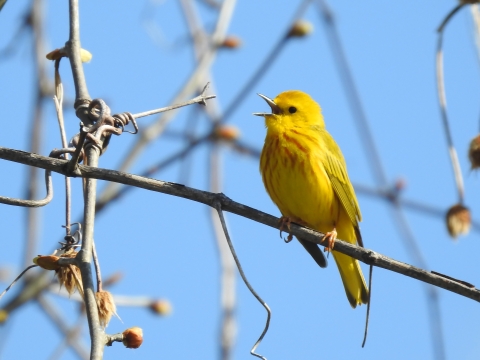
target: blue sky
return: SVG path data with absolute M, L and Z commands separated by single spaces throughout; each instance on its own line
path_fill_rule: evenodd
M 366 307 L 350 309 L 333 259 L 327 269 L 319 269 L 296 241 L 285 245 L 276 230 L 227 213 L 231 235 L 248 279 L 273 310 L 271 328 L 257 351 L 270 359 L 348 359 L 434 359 L 428 310 L 432 306 L 423 283 L 388 271 L 375 268 L 369 334 L 366 348 L 361 348 Z M 117 344 L 105 350 L 105 359 L 212 359 L 218 356 L 219 294 L 219 263 L 207 206 L 137 188 L 97 217 L 95 238 L 104 276 L 120 271 L 125 278 L 111 289 L 114 294 L 134 296 L 143 295 L 169 299 L 174 310 L 169 317 L 158 318 L 145 309 L 121 306 L 118 311 L 123 323 L 114 318 L 107 329 L 112 334 L 134 325 L 144 328 L 145 343 L 135 352 Z M 354 2 L 342 0 L 330 3 L 388 181 L 406 180 L 403 196 L 432 206 L 444 212 L 457 201 L 437 100 L 435 84 L 436 27 L 456 3 L 449 0 L 414 2 Z M 139 112 L 168 105 L 194 68 L 194 59 L 178 1 L 81 2 L 81 45 L 93 53 L 92 62 L 84 66 L 91 97 L 105 99 L 114 113 L 125 111 Z M 308 38 L 291 40 L 228 121 L 240 130 L 242 141 L 260 150 L 265 134 L 263 120 L 251 114 L 268 110 L 256 92 L 272 97 L 289 88 L 306 91 L 321 104 L 327 127 L 343 150 L 352 183 L 373 187 L 377 185 L 348 103 L 317 8 L 311 5 L 303 17 L 312 23 L 315 31 Z M 474 219 L 479 219 L 478 174 L 470 171 L 466 154 L 470 140 L 479 132 L 479 63 L 469 7 L 457 14 L 446 28 L 444 63 L 448 110 L 465 182 L 466 201 Z M 224 110 L 283 33 L 299 2 L 287 1 L 239 2 L 236 7 L 228 32 L 243 39 L 240 49 L 219 51 L 211 72 L 219 108 Z M 478 231 L 454 241 L 448 237 L 443 218 L 405 209 L 406 216 L 430 271 L 434 270 L 479 285 L 480 273 Z M 2 85 L 0 146 L 27 150 L 34 97 L 30 39 L 26 35 L 18 41 L 16 54 L 0 62 L 0 81 Z M 35 352 L 41 359 L 50 356 L 63 337 L 33 302 L 14 314 L 2 329 L 1 359 L 26 358 Z M 479 327 L 480 310 L 475 302 L 443 290 L 438 290 L 446 359 L 477 359 L 480 355 Z M 279 212 L 265 193 L 258 170 L 258 160 L 225 147 L 221 148 L 223 192 L 236 201 L 277 216 Z M 409 264 L 414 261 L 393 219 L 391 208 L 384 200 L 357 193 L 364 220 L 361 225 L 365 247 Z M 234 359 L 250 359 L 249 350 L 262 330 L 267 315 L 237 277 L 237 337 Z M 0 205 L 1 266 L 9 268 L 12 276 L 22 270 L 25 210 Z M 64 201 L 62 176 L 54 175 L 55 197 L 41 212 L 39 253 L 50 253 L 62 235 Z M 189 179 L 180 176 L 182 166 L 179 162 L 154 175 L 157 179 L 178 182 L 200 189 L 208 190 L 209 145 L 202 145 L 192 154 Z M 46 2 L 48 50 L 61 47 L 68 38 L 67 2 Z M 135 174 L 186 146 L 184 142 L 167 134 L 149 146 L 130 171 Z M 23 198 L 27 168 L 0 160 L 3 179 L 0 185 L 0 195 Z M 0 14 L 0 50 L 7 44 L 29 5 L 29 1 L 9 1 Z M 116 169 L 136 138 L 126 133 L 113 139 L 99 166 Z M 61 145 L 52 101 L 46 108 L 42 155 Z M 183 108 L 167 128 L 169 134 L 185 130 L 190 116 L 199 116 L 195 134 L 202 135 L 209 129 L 205 116 L 198 112 Z M 79 307 L 52 293 L 48 295 L 72 325 L 76 321 Z M 73 98 L 74 90 L 66 60 L 62 61 L 61 72 L 68 98 Z M 202 4 L 197 4 L 205 26 L 212 29 L 217 13 Z M 81 214 L 81 181 L 75 179 L 73 209 L 74 219 Z M 66 112 L 68 138 L 78 129 L 78 121 L 71 110 Z M 152 123 L 153 117 L 139 120 L 140 128 Z M 62 359 L 75 359 L 74 353 L 68 350 Z M 49 74 L 53 77 L 53 64 L 49 64 Z

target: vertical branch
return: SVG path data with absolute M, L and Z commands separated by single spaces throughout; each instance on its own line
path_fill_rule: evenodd
M 45 67 L 45 53 L 43 21 L 43 0 L 32 1 L 32 7 L 29 16 L 31 33 L 34 38 L 33 42 L 33 46 L 36 68 L 36 78 L 37 90 L 35 99 L 34 112 L 32 120 L 30 138 L 30 151 L 34 153 L 41 153 L 43 121 L 43 101 L 50 93 L 50 88 Z M 26 226 L 27 231 L 24 258 L 24 266 L 30 265 L 32 260 L 36 253 L 36 246 L 38 239 L 38 226 L 40 209 L 30 208 L 26 210 Z M 38 198 L 39 169 L 35 167 L 30 167 L 29 172 L 26 199 L 34 199 Z
M 94 244 L 93 241 L 95 213 L 96 189 L 97 180 L 91 178 L 85 179 L 84 202 L 84 221 L 82 247 L 77 256 L 78 261 L 78 265 L 81 271 L 84 290 L 84 298 L 89 328 L 91 340 L 91 359 L 102 359 L 105 342 L 105 334 L 101 328 L 98 314 L 91 268 L 93 248 Z M 89 146 L 86 150 L 86 155 L 89 166 L 98 167 L 99 151 L 95 146 Z
M 91 267 L 94 242 L 94 231 L 96 190 L 97 180 L 89 178 L 84 180 L 85 185 L 84 192 L 84 221 L 82 247 L 77 256 L 78 266 L 81 272 L 84 291 L 84 299 L 88 322 L 91 341 L 91 348 L 90 359 L 103 359 L 104 346 L 106 342 L 105 334 L 100 324 L 96 301 Z M 69 0 L 70 27 L 70 35 L 65 47 L 69 56 L 75 88 L 76 96 L 75 107 L 77 111 L 77 116 L 87 125 L 91 124 L 86 107 L 82 106 L 90 101 L 80 56 L 80 51 L 81 47 L 79 29 L 80 26 L 78 0 Z M 100 154 L 100 150 L 93 146 L 86 146 L 86 157 L 88 165 L 97 168 Z
M 78 0 L 69 0 L 70 28 L 69 40 L 65 43 L 65 48 L 68 54 L 71 66 L 75 86 L 76 102 L 83 100 L 88 100 L 90 99 L 83 70 L 80 53 L 81 48 L 80 37 L 80 30 L 79 11 Z

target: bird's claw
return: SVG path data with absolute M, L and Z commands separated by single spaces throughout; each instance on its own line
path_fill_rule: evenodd
M 282 239 L 285 241 L 285 243 L 289 243 L 293 238 L 293 236 L 290 232 L 291 228 L 291 218 L 289 217 L 282 216 L 279 220 L 278 224 L 280 232 L 280 237 L 282 238 L 282 234 L 284 230 L 285 224 L 287 228 L 289 232 L 289 233 L 288 237 Z
M 337 238 L 337 232 L 335 228 L 330 232 L 327 232 L 324 236 L 322 240 L 322 243 L 326 242 L 326 243 L 324 251 L 326 252 L 330 252 L 333 250 L 335 242 Z

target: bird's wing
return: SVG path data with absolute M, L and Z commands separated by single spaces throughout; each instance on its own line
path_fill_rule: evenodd
M 358 224 L 361 219 L 361 214 L 354 190 L 347 173 L 346 164 L 340 149 L 331 136 L 325 131 L 322 135 L 322 137 L 325 142 L 323 158 L 323 165 L 328 175 L 335 193 L 340 200 L 343 207 L 346 211 L 355 228 L 358 242 L 360 246 L 363 246 Z

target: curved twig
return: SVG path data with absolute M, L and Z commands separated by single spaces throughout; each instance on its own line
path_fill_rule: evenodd
M 0 196 L 0 203 L 14 206 L 18 206 L 30 208 L 42 207 L 48 204 L 53 198 L 53 187 L 51 175 L 51 171 L 47 170 L 45 172 L 45 177 L 46 189 L 47 193 L 44 199 L 38 200 L 25 200 L 7 197 Z
M 442 22 L 438 29 L 438 36 L 436 54 L 436 69 L 437 89 L 442 122 L 447 141 L 448 149 L 453 171 L 458 197 L 458 202 L 463 205 L 464 197 L 464 188 L 463 179 L 457 153 L 454 144 L 448 120 L 445 87 L 444 81 L 443 60 L 443 31 L 448 22 L 465 4 L 460 3 L 450 12 Z
M 230 238 L 223 214 L 222 205 L 219 201 L 215 201 L 213 205 L 217 212 L 229 247 L 238 270 L 242 279 L 249 290 L 252 294 L 259 302 L 263 306 L 267 312 L 267 318 L 266 323 L 264 329 L 258 339 L 255 343 L 250 352 L 254 356 L 266 360 L 266 358 L 259 354 L 255 353 L 256 349 L 260 344 L 267 332 L 269 327 L 271 316 L 271 311 L 268 305 L 257 293 L 253 288 L 249 282 L 244 272 L 236 253 Z
M 18 275 L 6 289 L 0 294 L 0 298 L 3 297 L 4 294 L 9 291 L 14 284 L 29 270 L 35 267 L 38 267 L 38 265 L 30 265 Z

